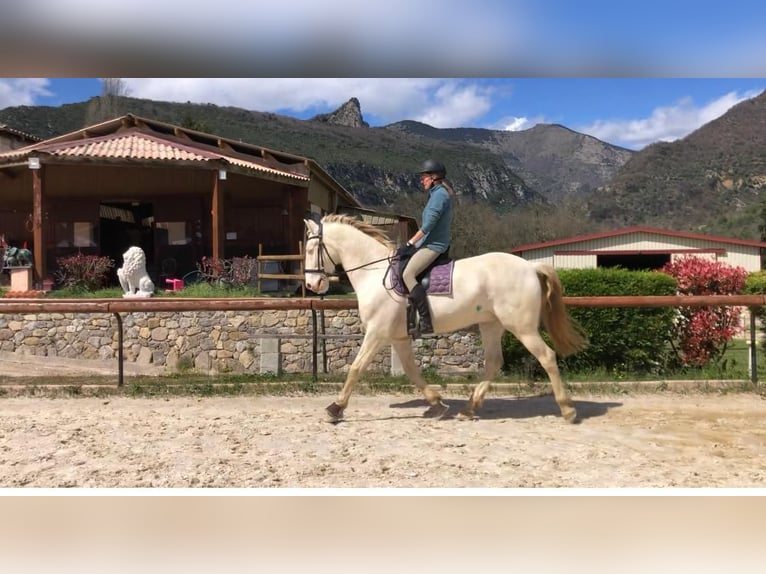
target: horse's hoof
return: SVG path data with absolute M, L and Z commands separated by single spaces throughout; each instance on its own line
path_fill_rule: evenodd
M 326 407 L 325 411 L 327 415 L 327 421 L 331 423 L 336 423 L 340 422 L 343 418 L 343 412 L 345 410 L 334 402 Z
M 456 417 L 459 420 L 463 421 L 472 420 L 476 420 L 477 418 L 473 412 L 464 410 L 465 411 L 460 411 Z
M 575 424 L 580 422 L 577 415 L 577 411 L 574 408 L 563 411 L 562 416 L 566 422 L 571 424 Z
M 422 417 L 428 418 L 441 419 L 445 417 L 449 410 L 449 406 L 440 401 L 430 406 L 424 413 Z

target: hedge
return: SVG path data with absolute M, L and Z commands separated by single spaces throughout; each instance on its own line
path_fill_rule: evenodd
M 588 337 L 589 343 L 588 348 L 572 356 L 559 360 L 562 371 L 571 370 L 575 371 L 604 370 L 618 374 L 660 372 L 672 357 L 669 339 L 676 310 L 671 307 L 569 307 L 569 312 L 573 320 L 579 324 Z M 558 270 L 565 296 L 663 296 L 676 294 L 676 282 L 674 278 L 664 273 L 648 271 L 630 271 L 619 268 L 600 268 L 596 269 L 566 269 Z M 537 378 L 546 376 L 536 361 L 530 362 L 531 356 L 516 338 L 507 333 L 503 339 L 504 367 L 507 372 L 514 372 Z

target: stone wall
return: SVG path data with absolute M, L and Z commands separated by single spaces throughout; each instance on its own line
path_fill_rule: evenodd
M 122 314 L 124 361 L 165 367 L 171 372 L 190 370 L 209 374 L 280 373 L 312 373 L 312 318 L 310 310 L 241 312 L 243 311 L 134 313 Z M 117 318 L 107 314 L 38 313 L 34 314 L 0 314 L 0 351 L 29 355 L 87 359 L 117 359 L 119 346 Z M 441 373 L 478 373 L 484 365 L 478 332 L 467 331 L 414 341 L 416 358 L 420 366 Z M 357 310 L 317 311 L 318 325 L 324 324 L 325 339 L 320 339 L 317 358 L 318 372 L 323 374 L 326 361 L 327 373 L 342 373 L 347 371 L 358 350 L 362 337 Z M 374 372 L 400 374 L 399 362 L 395 356 L 392 365 L 391 348 L 384 348 L 375 358 L 369 369 Z

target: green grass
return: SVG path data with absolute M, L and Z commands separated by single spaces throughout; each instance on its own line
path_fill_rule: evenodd
M 172 292 L 159 289 L 154 292 L 153 297 L 158 298 L 244 298 L 266 297 L 273 297 L 280 298 L 301 296 L 293 291 L 285 291 L 261 293 L 255 285 L 234 288 L 202 282 L 186 285 L 183 290 Z M 123 290 L 119 287 L 112 287 L 91 291 L 75 288 L 59 288 L 46 293 L 44 297 L 54 299 L 59 298 L 64 299 L 123 298 Z M 324 297 L 331 299 L 356 299 L 355 293 L 331 292 Z M 307 292 L 307 297 L 315 296 L 313 293 Z

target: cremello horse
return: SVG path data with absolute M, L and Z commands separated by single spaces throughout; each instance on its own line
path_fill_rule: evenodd
M 550 379 L 556 401 L 566 422 L 575 422 L 577 413 L 561 379 L 556 354 L 545 342 L 538 331 L 542 323 L 558 352 L 563 357 L 585 347 L 585 337 L 571 321 L 563 302 L 561 284 L 555 271 L 550 265 L 534 264 L 512 254 L 496 252 L 457 260 L 453 269 L 453 296 L 429 296 L 435 333 L 446 333 L 478 324 L 485 353 L 485 378 L 472 390 L 466 409 L 459 414 L 459 418 L 472 418 L 503 363 L 501 340 L 505 330 L 510 331 L 539 361 Z M 331 423 L 341 420 L 354 386 L 376 353 L 388 343 L 394 347 L 406 375 L 423 394 L 430 406 L 423 416 L 442 418 L 449 408 L 443 403 L 439 391 L 426 384 L 416 364 L 406 325 L 406 299 L 385 285 L 389 263 L 395 247 L 381 230 L 345 215 L 330 214 L 319 223 L 305 219 L 307 234 L 305 249 L 305 282 L 308 289 L 321 294 L 328 290 L 330 276 L 336 273 L 336 267 L 342 266 L 357 295 L 359 317 L 366 331 L 361 346 L 350 368 L 344 385 L 336 400 L 326 408 Z

